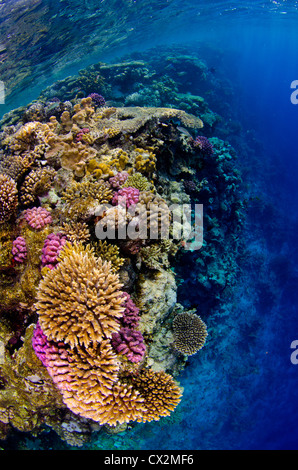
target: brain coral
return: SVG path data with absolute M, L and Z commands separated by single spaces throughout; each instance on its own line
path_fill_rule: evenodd
M 144 405 L 146 408 L 146 413 L 142 416 L 142 421 L 147 421 L 158 420 L 162 417 L 167 416 L 174 410 L 181 400 L 182 391 L 171 376 L 163 371 L 159 372 L 156 372 L 150 369 L 143 369 L 138 376 L 134 377 L 134 386 L 140 393 L 144 400 Z
M 173 347 L 178 351 L 186 355 L 190 355 L 194 354 L 201 349 L 204 345 L 207 335 L 207 328 L 205 323 L 201 319 L 198 315 L 188 312 L 184 312 L 176 316 L 173 321 L 173 328 L 174 338 Z
M 41 327 L 46 336 L 51 340 L 67 342 L 72 347 L 79 345 L 83 345 L 87 347 L 91 344 L 111 337 L 113 333 L 118 331 L 120 327 L 119 320 L 124 312 L 122 293 L 118 275 L 111 270 L 111 263 L 95 257 L 89 249 L 70 249 L 66 243 L 67 252 L 64 247 L 60 253 L 61 260 L 55 269 L 47 272 L 38 287 L 36 307 Z
M 9 220 L 15 213 L 18 203 L 18 193 L 16 184 L 14 180 L 8 176 L 0 173 L 0 224 L 5 222 Z

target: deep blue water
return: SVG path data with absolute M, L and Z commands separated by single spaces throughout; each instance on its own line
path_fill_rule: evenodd
M 132 52 L 142 52 L 154 46 L 178 44 L 187 45 L 190 52 L 201 49 L 205 59 L 218 75 L 230 81 L 233 92 L 231 103 L 242 126 L 240 138 L 243 143 L 254 135 L 258 143 L 252 151 L 251 160 L 239 161 L 246 168 L 247 182 L 253 193 L 266 202 L 265 212 L 261 214 L 257 207 L 251 206 L 244 234 L 252 262 L 244 264 L 235 289 L 236 302 L 224 306 L 222 312 L 210 318 L 210 327 L 219 329 L 218 341 L 212 337 L 200 354 L 190 358 L 188 366 L 180 377 L 184 389 L 182 421 L 172 425 L 152 424 L 140 427 L 130 435 L 132 449 L 298 449 L 298 433 L 296 422 L 298 407 L 298 366 L 291 363 L 291 342 L 298 339 L 297 305 L 298 295 L 298 247 L 297 242 L 298 220 L 297 208 L 298 154 L 297 146 L 298 106 L 291 103 L 291 82 L 298 79 L 298 1 L 262 1 L 240 2 L 175 0 L 146 2 L 130 1 L 109 2 L 43 1 L 33 3 L 40 15 L 37 29 L 45 25 L 51 25 L 36 43 L 14 40 L 18 34 L 18 24 L 9 25 L 14 13 L 7 8 L 27 3 L 8 1 L 0 3 L 1 29 L 5 34 L 0 42 L 13 52 L 15 58 L 20 57 L 32 71 L 34 80 L 16 83 L 4 105 L 0 105 L 0 114 L 34 99 L 44 87 L 98 60 L 108 61 Z M 264 276 L 270 277 L 274 270 L 274 303 L 264 285 Z M 126 435 L 117 437 L 119 448 L 125 448 Z M 28 9 L 19 20 L 32 16 L 28 2 Z M 13 64 L 6 59 L 2 65 L 6 77 L 10 76 L 4 63 Z M 89 448 L 101 447 L 95 438 Z M 21 71 L 17 66 L 13 72 L 16 78 Z M 265 266 L 261 271 L 260 258 Z M 53 41 L 59 34 L 60 41 Z M 255 325 L 252 332 L 248 325 Z

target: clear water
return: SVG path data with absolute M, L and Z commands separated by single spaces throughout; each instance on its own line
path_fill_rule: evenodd
M 297 304 L 298 296 L 297 193 L 298 163 L 297 137 L 298 125 L 298 106 L 291 103 L 291 82 L 298 79 L 298 1 L 211 1 L 187 0 L 115 1 L 1 0 L 0 5 L 0 43 L 4 50 L 0 67 L 0 77 L 4 82 L 8 92 L 5 105 L 0 105 L 1 115 L 38 97 L 41 90 L 55 81 L 76 73 L 93 62 L 117 60 L 127 54 L 144 52 L 153 47 L 184 45 L 192 53 L 201 53 L 220 79 L 229 80 L 232 90 L 231 105 L 242 128 L 239 138 L 244 143 L 254 135 L 260 145 L 243 164 L 253 193 L 263 200 L 266 208 L 262 218 L 255 206 L 250 211 L 245 236 L 251 263 L 243 263 L 243 270 L 235 287 L 235 300 L 210 317 L 209 322 L 215 333 L 201 353 L 190 358 L 188 366 L 180 377 L 184 390 L 181 421 L 173 425 L 153 423 L 137 427 L 128 435 L 118 435 L 103 445 L 96 437 L 85 448 L 138 449 L 298 449 L 296 418 L 298 407 L 298 366 L 291 363 L 291 341 L 298 339 Z M 27 436 L 28 448 L 60 447 L 57 441 L 35 441 Z M 272 275 L 272 294 L 268 287 Z

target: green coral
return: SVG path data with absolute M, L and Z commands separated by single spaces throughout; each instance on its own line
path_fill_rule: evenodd
M 140 191 L 147 191 L 152 190 L 153 186 L 146 177 L 139 172 L 135 172 L 135 173 L 129 176 L 126 181 L 122 186 L 123 187 L 133 187 L 139 190 Z

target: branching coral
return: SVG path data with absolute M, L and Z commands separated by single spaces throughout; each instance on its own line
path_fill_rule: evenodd
M 97 181 L 91 178 L 87 178 L 78 182 L 74 182 L 63 192 L 62 197 L 65 204 L 63 208 L 63 211 L 68 217 L 77 221 L 80 219 L 87 219 L 95 211 L 96 207 L 100 204 L 108 203 L 112 199 L 113 195 L 110 185 L 102 180 Z
M 8 176 L 0 174 L 0 224 L 9 221 L 10 218 L 15 215 L 18 203 L 18 193 L 16 184 L 14 180 Z
M 119 252 L 119 247 L 110 243 L 108 243 L 105 239 L 104 241 L 100 240 L 96 241 L 98 242 L 91 244 L 94 249 L 94 254 L 98 257 L 102 258 L 104 260 L 111 262 L 111 269 L 114 271 L 118 271 L 123 264 L 124 262 L 124 258 L 121 258 Z
M 54 270 L 49 270 L 41 281 L 38 288 L 36 307 L 39 317 L 41 328 L 50 340 L 67 342 L 72 347 L 79 345 L 83 345 L 87 347 L 91 344 L 111 337 L 113 333 L 119 331 L 119 321 L 124 311 L 120 289 L 121 285 L 117 274 L 112 271 L 110 262 L 102 261 L 101 257 L 97 259 L 89 250 L 74 250 L 65 255 L 62 249 L 62 259 Z
M 46 193 L 51 188 L 53 179 L 56 173 L 54 169 L 49 167 L 50 168 L 40 168 L 32 170 L 26 177 L 21 187 L 20 192 L 20 200 L 23 205 L 27 206 L 35 202 L 38 197 Z
M 134 378 L 133 383 L 134 387 L 139 391 L 144 400 L 144 405 L 146 408 L 146 412 L 142 417 L 142 421 L 146 422 L 147 421 L 158 420 L 162 417 L 167 416 L 174 410 L 181 400 L 182 391 L 170 375 L 164 372 L 155 372 L 150 369 L 144 369 Z
M 204 345 L 206 340 L 207 334 L 207 329 L 206 324 L 202 321 L 200 317 L 193 313 L 185 312 L 179 314 L 174 318 L 173 323 L 173 328 L 174 338 L 173 347 L 178 351 L 186 355 L 190 355 L 194 354 L 200 350 Z

